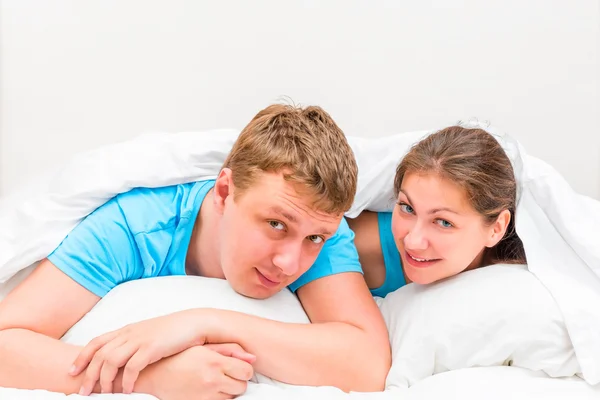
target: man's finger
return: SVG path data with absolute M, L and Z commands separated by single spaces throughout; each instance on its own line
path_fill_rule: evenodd
M 232 357 L 227 357 L 224 362 L 223 368 L 223 372 L 228 376 L 236 380 L 243 381 L 247 381 L 251 379 L 253 375 L 254 371 L 251 365 L 248 363 Z
M 129 394 L 133 392 L 134 386 L 140 372 L 149 365 L 152 361 L 149 354 L 148 349 L 143 347 L 139 349 L 133 354 L 129 360 L 125 365 L 122 381 L 123 391 L 124 394 Z
M 223 379 L 220 391 L 227 395 L 233 396 L 237 396 L 241 395 L 245 393 L 247 389 L 247 381 L 243 381 L 231 378 L 228 376 L 223 376 Z
M 113 393 L 113 382 L 118 372 L 118 368 L 115 367 L 109 363 L 105 361 L 101 367 L 100 376 L 100 383 L 101 393 Z
M 209 344 L 204 346 L 212 350 L 217 352 L 222 355 L 229 357 L 234 357 L 246 362 L 252 363 L 256 360 L 256 356 L 252 354 L 247 352 L 240 346 L 236 344 L 230 344 L 226 343 L 224 344 Z
M 102 369 L 106 359 L 110 357 L 111 352 L 116 348 L 120 347 L 125 341 L 125 339 L 116 337 L 114 340 L 110 341 L 97 351 L 95 353 L 87 368 L 80 392 L 83 395 L 87 395 L 91 394 L 96 384 L 100 378 Z
M 114 339 L 118 335 L 117 331 L 113 331 L 97 337 L 91 341 L 84 347 L 75 360 L 69 372 L 73 376 L 80 374 L 88 365 L 98 350 L 104 346 L 108 342 Z
M 242 361 L 246 362 L 250 364 L 254 363 L 256 360 L 256 356 L 242 350 L 240 351 L 233 351 L 230 357 L 234 357 Z
M 137 347 L 130 342 L 126 342 L 121 345 L 113 348 L 104 353 L 105 357 L 103 365 L 101 369 L 100 378 L 100 382 L 102 393 L 113 393 L 113 384 L 119 369 L 127 363 L 131 357 L 135 354 Z
M 87 396 L 91 394 L 99 377 L 103 362 L 103 359 L 99 357 L 94 357 L 90 362 L 86 370 L 84 379 L 81 388 L 79 392 L 80 395 Z

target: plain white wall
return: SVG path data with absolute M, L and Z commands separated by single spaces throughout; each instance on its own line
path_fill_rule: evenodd
M 149 130 L 177 131 L 227 127 L 241 128 L 259 109 L 285 95 L 302 104 L 316 103 L 326 108 L 349 135 L 376 136 L 418 129 L 439 128 L 470 116 L 489 121 L 518 138 L 531 153 L 553 164 L 578 191 L 600 199 L 600 50 L 600 2 L 596 0 L 512 0 L 358 1 L 343 0 L 288 2 L 273 0 L 234 1 L 60 0 L 1 0 L 0 39 L 1 63 L 0 188 L 5 194 L 21 182 L 77 151 L 128 138 Z

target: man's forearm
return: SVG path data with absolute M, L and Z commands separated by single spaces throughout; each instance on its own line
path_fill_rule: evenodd
M 40 389 L 69 394 L 78 392 L 84 375 L 73 377 L 69 375 L 69 369 L 80 350 L 77 346 L 70 345 L 49 337 L 24 329 L 9 329 L 0 332 L 0 382 L 0 386 L 24 389 Z
M 247 351 L 257 356 L 257 360 L 253 365 L 256 371 L 273 379 L 292 384 L 316 386 L 335 386 L 345 391 L 382 391 L 391 362 L 389 343 L 379 343 L 364 330 L 346 323 L 338 322 L 311 324 L 294 324 L 278 322 L 240 313 L 224 310 L 199 310 L 198 321 L 204 326 L 207 311 L 211 314 L 208 319 L 212 321 L 207 338 L 209 342 L 227 343 L 232 342 L 238 343 Z
M 69 394 L 78 393 L 84 378 L 84 373 L 74 377 L 69 374 L 69 369 L 82 348 L 24 329 L 7 329 L 0 332 L 0 387 L 6 387 L 22 389 L 37 389 Z M 136 388 L 143 392 L 151 394 L 145 386 L 142 374 Z M 121 392 L 121 382 L 119 373 L 113 389 L 114 392 Z M 99 392 L 99 385 L 96 385 L 94 392 Z

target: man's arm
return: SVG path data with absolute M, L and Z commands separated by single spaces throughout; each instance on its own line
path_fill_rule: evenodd
M 78 392 L 80 382 L 67 376 L 75 347 L 57 341 L 97 303 L 102 295 L 107 292 L 136 265 L 135 253 L 128 245 L 133 240 L 117 202 L 113 199 L 93 212 L 72 230 L 53 253 L 40 263 L 33 272 L 0 303 L 0 386 L 46 389 L 65 389 L 58 392 Z M 41 355 L 49 355 L 43 362 Z
M 82 379 L 69 376 L 68 370 L 81 348 L 63 343 L 57 340 L 98 302 L 99 298 L 72 280 L 47 260 L 43 260 L 35 270 L 0 303 L 0 386 L 27 389 L 42 389 L 66 393 L 78 393 Z
M 79 393 L 83 383 L 84 375 L 73 376 L 68 373 L 81 348 L 57 340 L 88 311 L 96 304 L 99 298 L 72 280 L 46 259 L 35 270 L 0 303 L 0 383 L 0 387 L 27 389 L 39 389 L 68 394 Z M 225 398 L 225 393 L 240 394 L 245 391 L 245 383 L 252 375 L 251 364 L 198 347 L 187 350 L 173 357 L 159 361 L 142 372 L 136 384 L 136 392 L 152 394 L 160 397 L 164 400 L 186 398 L 200 393 L 213 394 L 218 393 Z M 117 393 L 122 392 L 122 370 L 120 370 L 110 391 Z M 102 389 L 97 383 L 92 390 L 97 393 Z M 225 354 L 226 350 L 217 351 Z
M 390 345 L 383 318 L 360 273 L 349 272 L 322 277 L 305 285 L 297 291 L 313 324 L 297 324 L 280 322 L 232 311 L 216 309 L 192 309 L 136 323 L 98 337 L 89 343 L 75 360 L 76 374 L 86 368 L 84 384 L 86 394 L 99 382 L 111 382 L 115 379 L 110 372 L 125 366 L 126 372 L 123 377 L 123 386 L 130 390 L 137 378 L 137 374 L 156 361 L 202 343 L 238 343 L 246 351 L 257 356 L 253 364 L 255 371 L 285 383 L 316 386 L 334 386 L 346 391 L 382 391 L 391 362 Z M 124 350 L 114 350 L 118 343 Z
M 256 371 L 272 378 L 286 383 L 317 386 L 335 386 L 346 391 L 383 391 L 386 377 L 391 365 L 391 353 L 387 329 L 380 311 L 370 293 L 362 276 L 358 273 L 349 272 L 328 276 L 309 283 L 298 290 L 298 295 L 312 323 L 308 324 L 291 324 L 278 322 L 238 313 L 219 310 L 207 310 L 216 314 L 208 320 L 216 321 L 216 325 L 209 329 L 207 337 L 209 341 L 238 343 L 247 351 L 258 356 L 254 366 Z M 206 320 L 201 309 L 198 321 Z M 213 334 L 209 333 L 213 329 L 217 331 Z
M 62 342 L 58 339 L 99 301 L 99 297 L 90 292 L 71 279 L 46 259 L 39 264 L 33 272 L 0 303 L 0 370 L 0 387 L 6 387 L 22 389 L 39 389 L 68 394 L 79 393 L 84 376 L 73 377 L 68 372 L 82 348 Z M 114 390 L 120 393 L 120 380 L 116 379 Z M 140 379 L 141 389 L 148 389 L 144 383 L 144 379 Z M 93 392 L 100 392 L 100 386 L 96 385 Z
M 211 321 L 217 320 L 214 337 L 218 341 L 239 343 L 244 349 L 257 356 L 254 369 L 265 375 L 284 382 L 303 385 L 329 385 L 338 387 L 346 391 L 374 391 L 383 390 L 386 377 L 391 365 L 391 348 L 384 319 L 365 282 L 354 241 L 354 233 L 348 226 L 343 219 L 335 236 L 327 241 L 319 256 L 311 268 L 289 287 L 294 288 L 312 324 L 287 324 L 229 312 L 218 312 L 218 317 L 207 319 Z M 213 337 L 209 334 L 206 338 L 210 341 Z

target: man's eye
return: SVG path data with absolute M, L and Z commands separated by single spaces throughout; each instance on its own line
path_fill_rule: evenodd
M 320 244 L 323 243 L 324 240 L 322 236 L 316 235 L 312 235 L 308 236 L 308 238 L 309 240 L 316 244 Z
M 283 230 L 285 229 L 285 225 L 282 223 L 278 221 L 276 221 L 272 220 L 274 221 L 269 221 L 269 223 L 271 226 L 273 228 L 277 230 Z

